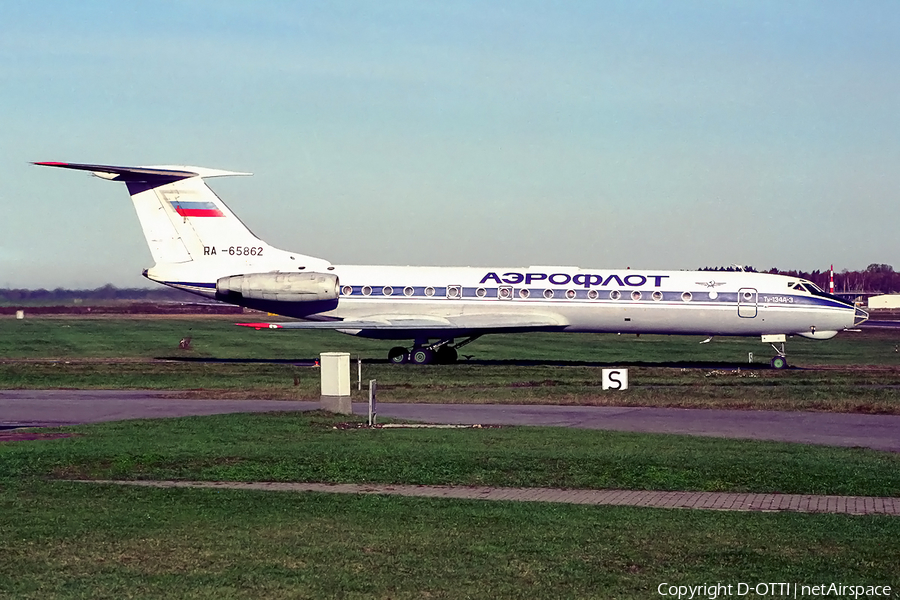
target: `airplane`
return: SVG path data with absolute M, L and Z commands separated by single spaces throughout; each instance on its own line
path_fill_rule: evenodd
M 757 336 L 776 350 L 770 366 L 778 370 L 788 367 L 784 344 L 788 335 L 824 340 L 867 320 L 868 313 L 803 279 L 766 273 L 612 269 L 586 269 L 564 266 L 536 266 L 507 268 L 335 265 L 324 259 L 274 248 L 253 234 L 205 183 L 206 178 L 251 174 L 190 166 L 133 167 L 38 161 L 35 165 L 87 171 L 102 179 L 126 183 L 155 264 L 142 272 L 149 280 L 220 301 L 296 319 L 292 321 L 238 323 L 256 329 L 324 329 L 381 340 L 412 340 L 412 344 L 392 347 L 387 356 L 390 363 L 447 364 L 457 361 L 459 348 L 486 334 L 537 332 L 577 332 L 722 336 Z

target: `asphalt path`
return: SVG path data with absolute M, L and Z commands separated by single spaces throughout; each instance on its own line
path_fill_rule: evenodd
M 244 412 L 259 412 L 313 410 L 319 407 L 318 402 L 299 402 L 268 400 L 242 400 L 186 399 L 174 398 L 178 392 L 167 392 L 132 390 L 0 390 L 0 428 L 15 424 L 27 424 L 35 426 L 61 426 L 117 420 L 195 416 Z
M 868 448 L 900 452 L 900 416 L 833 413 L 620 407 L 382 403 L 377 408 L 378 416 L 431 423 L 458 424 L 553 426 L 637 432 L 666 433 Z M 296 401 L 179 399 L 176 392 L 100 390 L 0 390 L 0 427 L 21 426 L 58 426 L 141 418 L 161 418 L 246 412 L 301 411 L 318 409 L 319 402 Z M 367 414 L 366 404 L 353 404 L 354 413 Z
M 900 452 L 900 415 L 867 415 L 834 413 L 633 407 L 615 407 L 511 405 L 380 404 L 377 412 L 383 416 L 435 423 L 464 424 L 469 423 L 567 427 L 637 432 L 664 433 L 791 442 L 852 447 L 862 447 Z M 358 412 L 363 413 L 364 404 Z

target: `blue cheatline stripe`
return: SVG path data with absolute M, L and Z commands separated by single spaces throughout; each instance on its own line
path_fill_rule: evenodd
M 688 305 L 689 304 L 738 304 L 738 293 L 732 292 L 717 293 L 717 298 L 709 298 L 707 291 L 691 292 L 692 299 L 686 302 L 682 298 L 683 291 L 619 289 L 620 298 L 612 299 L 609 295 L 613 290 L 608 289 L 558 288 L 544 288 L 508 286 L 512 288 L 511 301 L 553 301 L 560 302 L 585 301 L 593 303 L 610 302 L 630 304 L 639 303 Z M 409 299 L 447 299 L 447 286 L 416 286 L 346 285 L 341 288 L 341 297 Z M 782 298 L 788 298 L 792 302 L 764 302 L 759 300 L 754 304 L 758 307 L 777 308 L 805 307 L 814 306 L 845 309 L 847 306 L 831 299 L 807 296 L 791 295 L 781 295 Z M 462 294 L 457 299 L 498 300 L 498 287 L 462 287 Z M 630 295 L 634 291 L 641 291 L 641 300 L 633 300 Z M 663 294 L 661 300 L 654 300 L 653 295 L 654 291 L 659 291 Z M 554 292 L 552 298 L 544 298 L 543 294 L 548 289 Z M 405 287 L 412 287 L 413 293 L 410 297 L 404 294 Z M 529 294 L 527 298 L 521 298 L 519 294 L 520 290 L 527 290 Z M 430 296 L 425 294 L 426 287 L 433 287 L 434 293 Z M 565 295 L 570 289 L 576 293 L 572 299 Z M 364 287 L 370 288 L 370 295 L 364 295 L 362 291 Z M 590 291 L 595 291 L 599 294 L 594 299 L 589 296 Z M 387 296 L 384 292 L 385 287 L 391 288 L 392 293 Z M 486 291 L 483 297 L 477 294 L 478 288 Z M 351 293 L 347 294 L 342 291 L 347 287 L 351 287 Z M 746 306 L 754 306 L 753 302 L 747 302 Z

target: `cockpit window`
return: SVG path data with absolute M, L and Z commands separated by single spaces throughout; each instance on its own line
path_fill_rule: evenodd
M 813 295 L 826 298 L 839 302 L 848 306 L 853 306 L 852 302 L 849 302 L 839 297 L 826 292 L 810 281 L 804 281 L 802 285 L 806 286 L 803 288 Z
M 798 283 L 793 284 L 791 287 L 792 289 L 800 291 L 809 293 L 809 291 L 804 285 L 804 284 L 798 282 Z

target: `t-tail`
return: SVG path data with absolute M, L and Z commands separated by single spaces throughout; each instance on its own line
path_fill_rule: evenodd
M 302 271 L 325 271 L 331 264 L 321 259 L 276 249 L 255 236 L 205 183 L 204 178 L 251 174 L 190 166 L 125 167 L 104 165 L 51 162 L 37 162 L 36 165 L 87 171 L 100 178 L 125 183 L 133 202 L 155 265 L 143 271 L 147 279 L 209 297 L 232 293 L 228 286 L 247 284 L 234 278 L 252 274 L 255 278 Z

